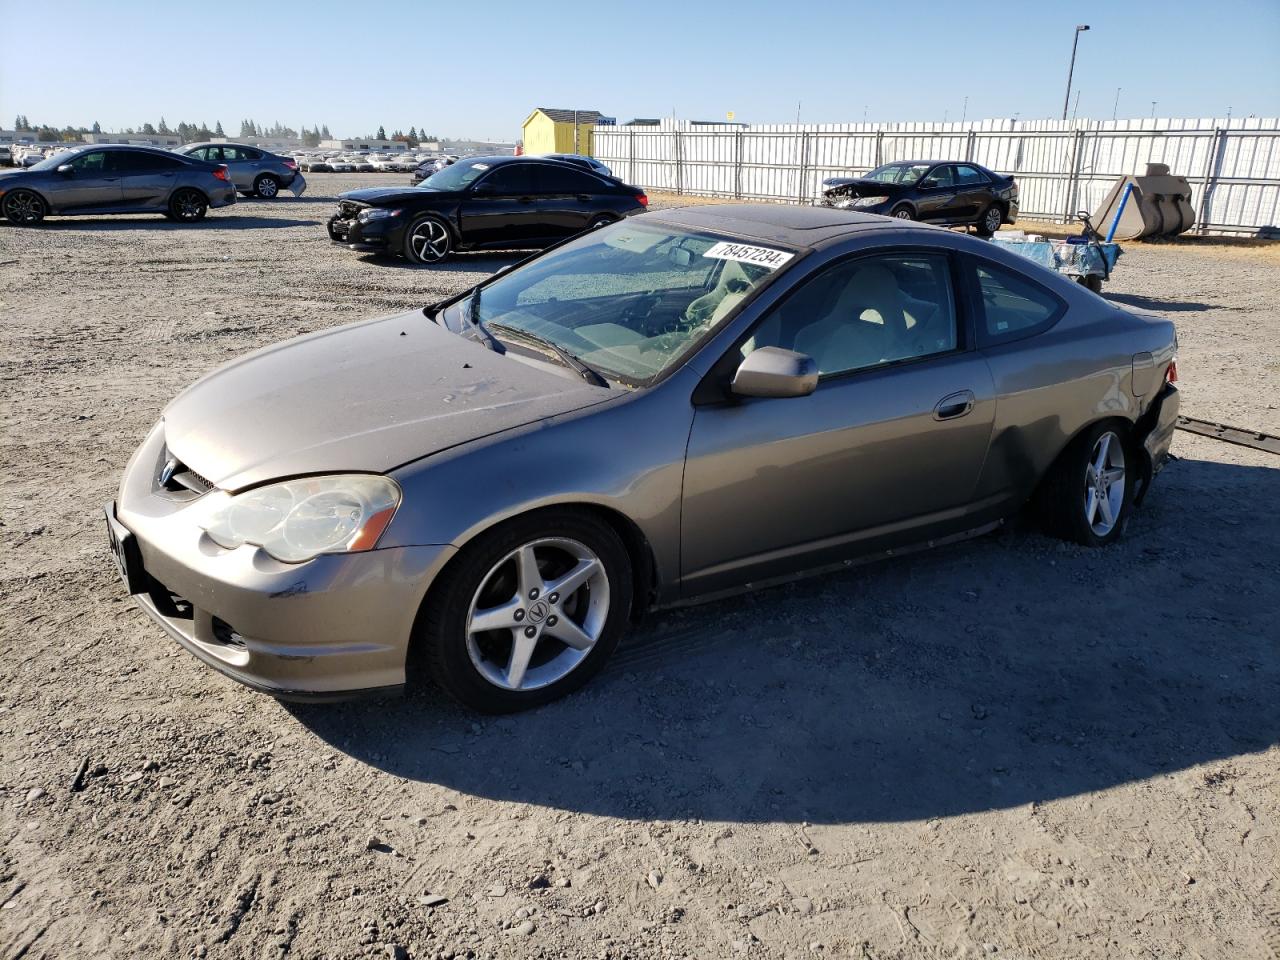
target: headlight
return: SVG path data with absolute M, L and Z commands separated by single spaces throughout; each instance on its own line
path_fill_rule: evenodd
M 391 210 L 383 208 L 365 208 L 359 213 L 358 218 L 361 222 L 365 222 L 399 216 L 401 212 L 400 210 Z
M 854 207 L 869 207 L 879 205 L 889 200 L 889 196 L 865 196 L 854 199 L 851 205 Z
M 212 540 L 229 550 L 248 543 L 258 546 L 282 562 L 298 563 L 325 553 L 358 552 L 373 549 L 402 499 L 397 483 L 382 476 L 357 474 L 305 478 L 261 487 L 221 501 L 200 525 Z

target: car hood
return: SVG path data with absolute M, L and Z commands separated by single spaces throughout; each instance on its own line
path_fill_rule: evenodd
M 340 195 L 340 199 L 344 199 L 377 205 L 412 199 L 419 200 L 427 197 L 436 198 L 445 198 L 455 195 L 448 192 L 424 189 L 416 187 L 383 187 L 379 188 L 369 188 L 346 192 Z
M 855 197 L 866 196 L 894 196 L 904 191 L 907 187 L 897 184 L 888 184 L 876 181 L 853 178 L 837 178 L 824 179 L 822 186 L 823 192 Z
M 417 311 L 325 331 L 270 347 L 223 366 L 182 393 L 163 413 L 166 444 L 174 457 L 218 487 L 233 491 L 274 479 L 329 472 L 382 472 L 467 442 L 610 399 L 614 392 L 499 354 L 474 341 L 452 334 Z

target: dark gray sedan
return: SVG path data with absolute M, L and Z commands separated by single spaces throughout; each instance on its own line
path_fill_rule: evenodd
M 276 197 L 281 189 L 289 189 L 299 197 L 305 188 L 305 182 L 298 170 L 297 162 L 290 158 L 277 155 L 257 147 L 232 143 L 196 143 L 177 148 L 177 153 L 226 166 L 239 193 L 270 199 Z
M 10 223 L 25 226 L 36 225 L 47 215 L 103 214 L 159 212 L 179 222 L 201 221 L 209 208 L 236 203 L 236 192 L 225 167 L 158 149 L 118 145 L 94 145 L 61 152 L 25 170 L 0 172 L 0 211 Z
M 985 242 L 935 227 L 831 209 L 727 204 L 648 213 L 580 235 L 457 298 L 413 312 L 328 330 L 258 352 L 213 373 L 173 401 L 129 463 L 106 525 L 127 588 L 178 643 L 215 669 L 274 696 L 324 698 L 400 688 L 414 662 L 459 701 L 488 712 L 538 705 L 580 686 L 604 664 L 635 615 L 986 533 L 1031 503 L 1052 533 L 1094 548 L 1114 542 L 1167 456 L 1178 409 L 1174 326 L 1164 318 L 1123 310 L 1067 279 Z

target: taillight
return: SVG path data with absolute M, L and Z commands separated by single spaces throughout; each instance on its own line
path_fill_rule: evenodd
M 297 170 L 298 168 L 297 162 L 291 159 L 285 159 L 283 162 L 286 167 L 292 170 Z
M 1170 363 L 1166 370 L 1165 377 L 1166 384 L 1167 383 L 1173 384 L 1178 382 L 1177 360 L 1176 356 Z
M 645 193 L 641 193 L 636 196 L 637 201 L 643 206 L 647 208 L 649 201 L 649 199 Z
M 213 172 L 213 176 L 220 180 L 229 181 L 227 165 L 218 165 Z

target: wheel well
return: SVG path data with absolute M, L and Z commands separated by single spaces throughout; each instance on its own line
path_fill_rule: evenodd
M 41 193 L 38 189 L 28 186 L 18 186 L 6 192 L 13 193 L 24 191 L 31 193 L 37 197 L 44 205 L 47 213 L 53 209 L 47 197 Z
M 1037 480 L 1031 501 L 1037 500 L 1047 478 L 1051 476 L 1062 459 L 1076 442 L 1087 432 L 1102 424 L 1111 424 L 1120 432 L 1125 442 L 1126 454 L 1142 452 L 1143 454 L 1138 461 L 1141 466 L 1146 460 L 1145 452 L 1134 450 L 1135 424 L 1126 418 L 1118 416 L 1104 416 L 1086 423 L 1080 427 L 1063 446 L 1050 464 Z
M 634 522 L 619 511 L 596 504 L 575 502 L 552 505 L 518 514 L 476 531 L 458 550 L 437 574 L 420 603 L 419 616 L 431 601 L 437 586 L 469 544 L 482 534 L 512 522 L 547 512 L 569 510 L 589 515 L 610 526 L 623 542 L 632 562 L 633 602 L 631 620 L 637 623 L 657 598 L 657 570 L 652 548 L 644 534 Z

